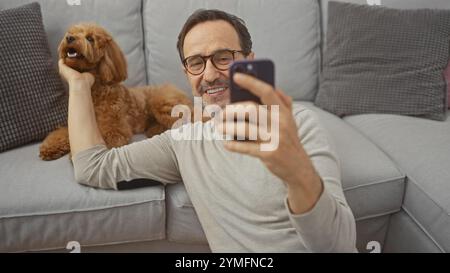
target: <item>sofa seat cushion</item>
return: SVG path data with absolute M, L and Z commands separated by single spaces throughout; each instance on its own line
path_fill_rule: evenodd
M 103 245 L 127 242 L 156 240 L 165 238 L 165 211 L 164 188 L 160 184 L 150 187 L 118 191 L 96 189 L 77 184 L 74 179 L 73 168 L 67 155 L 55 161 L 42 161 L 38 156 L 38 144 L 33 144 L 0 153 L 0 252 L 21 251 L 65 248 L 68 241 L 78 241 L 82 246 L 93 245 Z
M 403 173 L 399 171 L 389 157 L 367 138 L 348 124 L 338 117 L 315 106 L 310 102 L 295 102 L 300 103 L 314 111 L 334 142 L 341 166 L 341 177 L 343 189 L 348 202 L 354 214 L 356 220 L 360 220 L 393 213 L 400 210 L 403 198 L 405 181 L 405 177 Z
M 446 121 L 442 122 L 402 116 L 377 114 L 353 116 L 344 119 L 346 121 L 370 139 L 394 161 L 402 172 L 406 173 L 407 179 L 403 208 L 443 251 L 450 252 L 450 142 L 450 112 L 448 112 Z
M 208 244 L 207 240 L 194 208 L 186 191 L 184 184 L 182 182 L 166 186 L 166 203 L 167 227 L 166 234 L 169 241 L 181 243 Z

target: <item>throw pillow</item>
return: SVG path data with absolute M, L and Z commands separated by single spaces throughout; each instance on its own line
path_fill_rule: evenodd
M 439 120 L 445 120 L 447 107 L 446 100 L 447 93 L 446 84 L 443 74 L 449 59 L 450 23 L 450 10 L 433 10 L 429 9 L 403 10 L 347 3 L 329 2 L 328 11 L 328 28 L 323 70 L 320 80 L 320 87 L 315 100 L 316 105 L 339 116 L 369 113 L 381 113 L 407 115 Z
M 0 152 L 34 141 L 43 139 L 47 134 L 58 126 L 66 124 L 67 114 L 67 94 L 51 57 L 46 35 L 43 25 L 40 7 L 39 3 L 34 3 L 12 9 L 0 11 L 0 134 Z

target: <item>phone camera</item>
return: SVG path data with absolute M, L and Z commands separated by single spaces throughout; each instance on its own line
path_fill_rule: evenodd
M 240 66 L 236 66 L 235 71 L 236 72 L 240 73 L 244 73 L 245 71 L 244 67 L 243 67 L 239 65 Z

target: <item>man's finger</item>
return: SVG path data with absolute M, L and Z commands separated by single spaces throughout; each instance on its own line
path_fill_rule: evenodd
M 269 132 L 267 127 L 262 125 L 259 126 L 257 125 L 245 122 L 226 122 L 221 124 L 217 128 L 218 132 L 224 135 L 227 135 L 233 137 L 233 139 L 241 140 L 262 141 L 270 141 L 272 132 Z
M 260 98 L 262 103 L 268 105 L 280 105 L 282 102 L 276 94 L 274 89 L 271 85 L 260 80 L 254 77 L 241 73 L 237 73 L 233 75 L 233 79 L 239 86 L 248 90 L 252 93 Z
M 230 122 L 235 121 L 247 121 L 251 123 L 257 124 L 260 116 L 267 117 L 268 113 L 267 107 L 258 104 L 254 102 L 240 102 L 242 103 L 231 104 L 227 105 L 221 113 L 221 117 L 222 121 L 226 121 Z
M 290 109 L 292 109 L 292 97 L 291 97 L 287 95 L 281 90 L 277 89 L 276 91 L 277 93 L 280 97 L 286 106 Z
M 245 154 L 256 157 L 260 157 L 261 153 L 259 144 L 254 142 L 247 142 L 231 141 L 227 141 L 225 142 L 224 143 L 224 147 L 228 150 L 232 152 L 236 152 L 238 153 Z
M 67 79 L 69 79 L 70 73 L 73 73 L 73 69 L 69 67 L 65 64 L 63 59 L 60 59 L 58 62 L 59 71 L 60 75 Z

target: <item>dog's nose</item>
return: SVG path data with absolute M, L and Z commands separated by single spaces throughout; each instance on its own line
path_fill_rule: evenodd
M 66 40 L 68 44 L 69 42 L 69 44 L 73 42 L 75 39 L 75 37 L 71 36 L 66 36 Z

